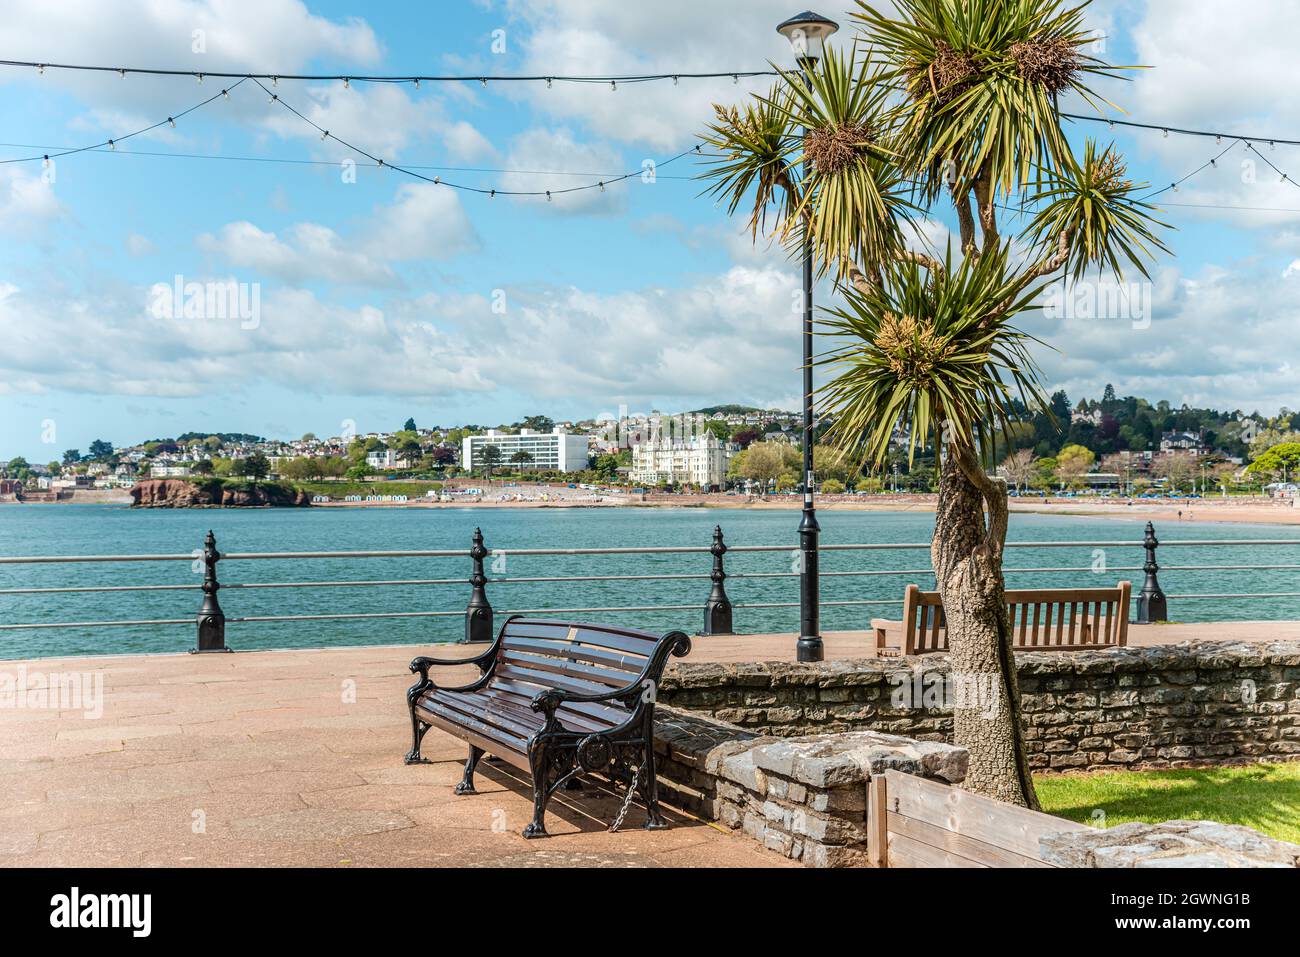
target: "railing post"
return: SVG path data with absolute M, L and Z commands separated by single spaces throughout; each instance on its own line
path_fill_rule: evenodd
M 1145 573 L 1145 580 L 1138 597 L 1138 606 L 1136 623 L 1143 624 L 1167 621 L 1167 599 L 1160 587 L 1157 576 L 1159 568 L 1156 556 L 1158 543 L 1152 522 L 1147 522 L 1144 539 L 1145 559 L 1143 569 Z
M 732 605 L 725 592 L 724 582 L 726 577 L 723 558 L 727 549 L 720 526 L 715 526 L 710 552 L 713 556 L 713 565 L 711 574 L 712 588 L 705 609 L 703 635 L 726 635 L 733 634 L 733 617 Z
M 202 558 L 204 565 L 202 588 L 203 601 L 197 616 L 197 646 L 193 652 L 200 653 L 229 651 L 225 644 L 225 615 L 219 604 L 217 593 L 220 587 L 217 577 L 217 563 L 222 557 L 217 549 L 213 532 L 209 530 L 205 538 Z
M 483 560 L 489 553 L 484 544 L 483 536 L 480 528 L 476 528 L 473 536 L 470 554 L 473 563 L 472 574 L 469 580 L 472 587 L 471 595 L 466 611 L 466 635 L 462 643 L 479 642 L 490 642 L 494 639 L 493 628 L 493 611 L 488 599 L 485 588 L 487 581 L 484 570 Z

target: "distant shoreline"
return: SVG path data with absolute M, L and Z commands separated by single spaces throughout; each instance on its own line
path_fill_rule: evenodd
M 1119 519 L 1136 519 L 1164 523 L 1183 521 L 1278 525 L 1283 526 L 1300 525 L 1300 509 L 1280 501 L 1260 499 L 1209 499 L 1174 501 L 1113 499 L 1109 500 L 1063 499 L 1012 499 L 1009 505 L 1012 513 Z M 524 509 L 691 508 L 753 510 L 800 510 L 802 500 L 797 496 L 773 496 L 764 500 L 722 494 L 682 495 L 647 493 L 643 496 L 603 495 L 598 501 L 587 497 L 567 499 L 558 494 L 547 500 L 500 501 L 491 498 L 444 501 L 335 501 L 313 504 L 311 508 Z M 889 512 L 934 512 L 938 496 L 919 494 L 885 495 L 865 499 L 854 496 L 819 496 L 815 502 L 819 511 Z M 131 497 L 115 490 L 77 490 L 69 500 L 18 503 L 7 497 L 0 504 L 58 505 L 85 504 L 131 505 Z

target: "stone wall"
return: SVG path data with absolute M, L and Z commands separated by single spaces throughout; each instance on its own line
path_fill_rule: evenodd
M 1203 640 L 1166 646 L 1095 651 L 1016 653 L 1031 766 L 1038 770 L 1109 769 L 1300 759 L 1300 642 L 1220 642 Z M 865 730 L 929 741 L 945 741 L 951 733 L 951 719 L 942 690 L 950 668 L 947 655 L 837 661 L 813 664 L 763 663 L 724 664 L 673 662 L 659 688 L 662 704 L 704 713 L 762 735 L 791 736 Z
M 815 868 L 866 864 L 867 854 L 867 781 L 889 768 L 956 784 L 965 778 L 968 756 L 964 749 L 869 731 L 789 737 L 759 735 L 707 716 L 661 707 L 656 710 L 655 747 L 661 799 L 735 829 L 771 850 Z

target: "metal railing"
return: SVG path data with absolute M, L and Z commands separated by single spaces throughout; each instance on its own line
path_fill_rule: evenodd
M 726 581 L 798 578 L 798 570 L 726 572 L 727 554 L 785 553 L 798 557 L 799 549 L 788 545 L 726 545 L 721 527 L 716 525 L 709 545 L 488 549 L 480 529 L 474 531 L 470 548 L 389 551 L 219 552 L 213 531 L 207 532 L 202 549 L 189 554 L 96 555 L 0 557 L 0 566 L 124 562 L 191 562 L 202 575 L 200 584 L 86 585 L 0 588 L 0 596 L 183 591 L 201 591 L 200 609 L 190 617 L 89 621 L 0 623 L 0 632 L 34 630 L 187 625 L 197 627 L 196 652 L 226 652 L 226 625 L 255 623 L 465 617 L 464 642 L 491 641 L 496 614 L 616 614 L 665 611 L 703 611 L 702 635 L 733 635 L 736 609 L 798 608 L 798 601 L 759 601 L 734 603 L 726 592 Z M 1104 572 L 1143 571 L 1143 586 L 1132 596 L 1137 605 L 1136 624 L 1168 621 L 1168 600 L 1300 598 L 1300 591 L 1187 593 L 1165 594 L 1158 580 L 1159 571 L 1297 571 L 1300 564 L 1200 564 L 1159 566 L 1158 547 L 1300 546 L 1300 539 L 1181 540 L 1158 542 L 1152 523 L 1147 523 L 1143 541 L 1061 541 L 1007 542 L 1007 550 L 1052 548 L 1143 549 L 1146 560 L 1140 565 L 1106 566 Z M 218 592 L 282 589 L 467 586 L 470 594 L 465 610 L 421 610 L 228 616 L 219 601 Z M 217 567 L 223 562 L 329 559 L 392 559 L 396 558 L 471 559 L 469 577 L 236 582 L 221 584 Z M 635 581 L 710 582 L 705 600 L 692 603 L 493 609 L 487 589 L 519 584 L 558 584 Z M 554 575 L 488 578 L 484 562 L 510 557 L 589 556 L 709 555 L 709 571 L 661 573 Z M 823 578 L 911 577 L 933 575 L 927 568 L 833 570 L 820 572 Z M 830 552 L 928 551 L 930 543 L 825 544 L 820 550 Z M 1098 568 L 1061 565 L 1011 566 L 1003 566 L 1007 576 L 1035 573 L 1096 573 Z M 824 607 L 902 605 L 900 599 L 853 599 L 822 601 Z

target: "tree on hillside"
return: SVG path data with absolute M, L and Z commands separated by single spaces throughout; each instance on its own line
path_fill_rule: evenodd
M 412 432 L 417 432 L 417 427 L 413 417 L 408 417 L 403 426 L 403 431 Z
M 712 190 L 734 212 L 743 208 L 752 233 L 771 231 L 794 251 L 807 239 L 817 271 L 835 283 L 844 305 L 831 311 L 823 327 L 840 345 L 818 361 L 835 375 L 821 391 L 821 412 L 835 418 L 829 439 L 858 459 L 877 467 L 886 460 L 895 431 L 903 430 L 911 454 L 933 445 L 942 475 L 930 558 L 944 603 L 954 672 L 998 675 L 995 701 L 954 708 L 954 737 L 972 756 L 966 786 L 986 796 L 1037 807 L 1025 753 L 1002 566 L 1008 519 L 1006 483 L 988 476 L 994 434 L 1012 417 L 1014 398 L 1035 411 L 1047 405 L 1030 351 L 1036 342 L 1014 324 L 1019 314 L 1033 307 L 1046 279 L 1062 269 L 1075 277 L 1136 266 L 1159 244 L 1142 186 L 1130 180 L 1117 150 L 1087 141 L 1077 156 L 1066 137 L 1058 102 L 1099 103 L 1087 83 L 1117 72 L 1089 52 L 1096 35 L 1083 24 L 1083 6 L 1066 7 L 1061 0 L 896 0 L 887 15 L 862 2 L 853 16 L 858 34 L 846 54 L 829 47 L 807 76 L 783 72 L 771 91 L 740 106 L 720 107 L 706 138 L 716 157 L 709 173 Z M 908 241 L 951 202 L 960 235 L 946 250 L 919 249 Z M 998 207 L 1023 205 L 1028 213 L 1020 235 L 1003 237 Z
M 114 449 L 112 443 L 104 440 L 97 439 L 91 443 L 88 454 L 91 459 L 98 461 L 104 460 L 113 455 Z
M 252 455 L 235 461 L 231 470 L 234 475 L 248 478 L 255 483 L 266 478 L 270 472 L 270 462 L 262 452 L 257 452 Z
M 509 461 L 514 465 L 522 469 L 528 467 L 534 461 L 534 457 L 530 452 L 521 449 L 511 455 Z
M 72 465 L 78 463 L 81 459 L 81 452 L 77 449 L 68 449 L 63 452 L 62 457 L 63 464 L 68 465 Z

